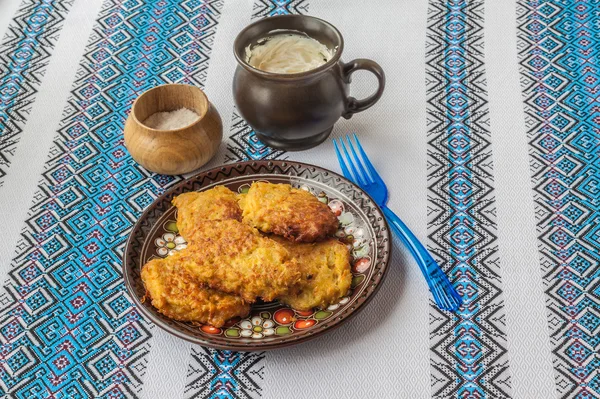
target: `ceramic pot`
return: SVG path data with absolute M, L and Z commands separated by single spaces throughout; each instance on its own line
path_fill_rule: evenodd
M 344 44 L 342 36 L 334 26 L 327 22 L 317 18 L 299 15 L 287 15 L 267 18 L 253 23 L 240 32 L 234 42 L 234 53 L 238 63 L 233 82 L 233 94 L 238 111 L 253 129 L 260 140 L 267 145 L 284 150 L 301 150 L 313 147 L 324 141 L 332 130 L 334 123 L 341 117 L 348 119 L 354 114 L 365 110 L 375 104 L 382 95 L 385 84 L 385 74 L 376 62 L 366 59 L 358 59 L 345 63 L 341 61 Z M 246 62 L 246 47 L 255 45 L 260 39 L 270 35 L 274 31 L 280 33 L 284 31 L 302 32 L 335 50 L 333 57 L 324 65 L 306 72 L 291 74 L 280 74 L 262 71 L 254 68 Z M 368 70 L 377 76 L 378 86 L 374 94 L 362 101 L 349 96 L 352 73 L 358 70 Z

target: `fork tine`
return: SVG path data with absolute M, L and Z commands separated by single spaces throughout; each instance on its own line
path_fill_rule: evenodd
M 333 139 L 334 146 L 335 150 L 338 160 L 338 162 L 342 170 L 343 175 L 354 182 L 356 182 L 350 171 L 347 166 L 345 161 L 341 153 L 338 145 L 336 139 Z
M 441 287 L 435 285 L 433 291 L 432 289 L 432 293 L 434 297 L 435 302 L 439 305 L 441 309 L 445 310 L 449 310 L 453 307 L 452 306 L 447 295 L 448 294 L 445 294 Z
M 355 183 L 357 183 L 360 185 L 366 185 L 367 183 L 365 179 L 363 178 L 362 174 L 360 174 L 350 156 L 346 147 L 344 140 L 340 137 L 340 141 L 347 160 L 350 165 L 351 169 L 353 173 L 356 177 Z
M 442 310 L 456 311 L 460 306 L 462 302 L 462 299 L 456 290 L 452 285 L 445 275 L 441 275 L 436 279 L 434 279 L 430 288 L 436 303 Z
M 367 166 L 368 169 L 373 180 L 381 182 L 383 180 L 382 179 L 371 162 L 370 161 L 363 148 L 356 134 L 354 133 L 353 132 L 353 136 L 363 160 Z
M 359 170 L 360 170 L 362 174 L 369 183 L 374 183 L 374 179 L 373 179 L 365 166 L 358 156 L 350 138 L 347 134 L 346 139 L 348 143 L 355 161 Z

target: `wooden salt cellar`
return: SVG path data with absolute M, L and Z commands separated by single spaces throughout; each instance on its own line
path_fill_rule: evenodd
M 134 103 L 124 129 L 125 145 L 135 161 L 147 169 L 160 174 L 175 175 L 183 174 L 198 169 L 209 161 L 215 154 L 222 139 L 222 124 L 220 116 L 201 89 L 194 86 L 179 84 L 167 84 L 150 89 L 141 95 Z M 184 107 L 194 111 L 201 117 L 188 126 L 179 129 L 169 130 L 158 130 L 147 127 L 142 123 L 151 115 L 158 112 L 173 111 Z

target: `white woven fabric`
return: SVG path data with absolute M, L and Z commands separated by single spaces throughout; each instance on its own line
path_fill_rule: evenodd
M 299 391 L 306 397 L 335 397 L 342 398 L 391 397 L 430 398 L 428 296 L 426 285 L 416 264 L 396 239 L 394 253 L 386 281 L 372 302 L 355 318 L 342 328 L 312 342 L 268 353 L 266 357 L 269 367 L 265 372 L 265 398 L 294 397 Z M 379 63 L 385 71 L 387 80 L 385 92 L 380 102 L 367 111 L 355 115 L 349 120 L 339 120 L 332 135 L 339 137 L 355 131 L 390 189 L 390 206 L 413 230 L 422 241 L 426 238 L 426 185 L 425 60 L 425 36 L 426 2 L 397 1 L 386 3 L 385 7 L 365 7 L 361 2 L 332 1 L 311 3 L 311 14 L 332 22 L 344 34 L 345 44 L 343 60 L 347 62 L 355 58 L 370 58 Z M 326 142 L 313 150 L 288 154 L 289 158 L 321 165 L 340 172 L 331 142 Z M 353 75 L 351 94 L 359 99 L 373 93 L 376 84 L 375 79 L 366 72 Z
M 553 398 L 556 393 L 544 290 L 539 261 L 527 142 L 517 54 L 515 1 L 489 0 L 485 10 L 485 51 L 495 183 L 499 251 L 505 311 L 510 382 L 514 398 Z M 261 395 L 266 398 L 302 397 L 345 398 L 431 398 L 429 293 L 417 265 L 396 239 L 390 270 L 381 290 L 362 312 L 339 329 L 307 343 L 266 353 L 262 365 Z M 428 1 L 388 0 L 368 3 L 357 0 L 311 0 L 309 14 L 329 21 L 339 28 L 345 39 L 344 61 L 367 57 L 378 62 L 386 72 L 387 84 L 383 97 L 373 108 L 337 123 L 331 136 L 336 138 L 355 131 L 390 189 L 390 206 L 424 243 L 427 239 L 428 183 L 425 55 Z M 80 62 L 103 0 L 75 0 L 68 14 L 32 107 L 9 171 L 0 190 L 0 223 L 11 228 L 0 229 L 0 282 L 7 279 L 14 253 L 40 180 Z M 225 0 L 211 52 L 205 91 L 223 119 L 224 133 L 228 135 L 234 110 L 231 83 L 236 64 L 232 51 L 234 36 L 250 22 L 255 0 Z M 185 389 L 193 346 L 154 327 L 151 331 L 150 348 L 135 395 L 145 398 L 181 398 L 191 396 Z M 315 164 L 339 172 L 332 144 L 329 140 L 316 148 L 302 152 L 285 154 L 286 158 Z M 358 98 L 366 97 L 374 91 L 376 83 L 373 77 L 361 72 L 353 76 L 352 95 Z M 0 3 L 0 34 L 5 32 L 19 4 L 18 0 L 5 0 Z M 205 168 L 221 164 L 226 156 L 227 137 L 217 155 Z
M 61 38 L 57 43 L 53 54 L 44 70 L 42 84 L 37 92 L 23 131 L 20 135 L 20 141 L 16 149 L 14 159 L 0 189 L 0 197 L 3 206 L 0 206 L 0 221 L 6 226 L 22 226 L 25 222 L 29 209 L 36 202 L 33 198 L 38 186 L 57 129 L 82 55 L 90 36 L 92 27 L 102 4 L 102 0 L 87 0 L 74 2 L 61 31 Z M 17 246 L 17 242 L 21 237 L 12 230 L 1 230 L 0 239 L 5 245 L 0 246 L 0 281 L 4 282 Z
M 0 38 L 5 37 L 7 29 L 17 9 L 20 4 L 20 0 L 3 0 L 1 4 L 0 4 L 2 12 L 0 12 Z
M 530 177 L 528 173 L 529 159 L 522 103 L 516 100 L 521 92 L 516 50 L 516 35 L 507 35 L 502 32 L 516 32 L 516 4 L 512 2 L 491 2 L 487 8 L 486 35 L 491 39 L 486 42 L 486 55 L 490 101 L 490 114 L 496 176 L 496 194 L 498 214 L 500 257 L 503 261 L 502 272 L 507 320 L 508 345 L 514 398 L 552 398 L 556 395 L 547 325 L 547 317 L 537 250 L 537 237 Z

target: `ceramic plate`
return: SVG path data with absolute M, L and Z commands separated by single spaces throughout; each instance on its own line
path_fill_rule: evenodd
M 143 214 L 134 227 L 125 249 L 123 269 L 126 285 L 137 306 L 146 317 L 165 330 L 179 337 L 198 344 L 215 348 L 247 351 L 271 349 L 301 342 L 313 338 L 338 326 L 362 309 L 377 291 L 385 274 L 391 250 L 389 231 L 383 214 L 366 193 L 344 178 L 328 170 L 304 163 L 277 161 L 262 161 L 231 164 L 201 173 L 178 184 L 156 200 Z M 172 198 L 184 192 L 207 190 L 217 185 L 224 185 L 235 192 L 245 192 L 253 181 L 266 181 L 274 183 L 285 183 L 309 191 L 321 201 L 328 204 L 338 217 L 340 224 L 337 237 L 351 249 L 353 278 L 351 292 L 338 303 L 327 308 L 306 312 L 296 311 L 276 302 L 254 304 L 250 316 L 241 320 L 232 320 L 222 328 L 176 321 L 163 316 L 152 307 L 149 300 L 142 303 L 145 291 L 140 275 L 141 267 L 150 259 L 169 256 L 174 252 L 185 248 L 186 242 L 178 233 L 176 222 L 176 208 L 171 205 Z

